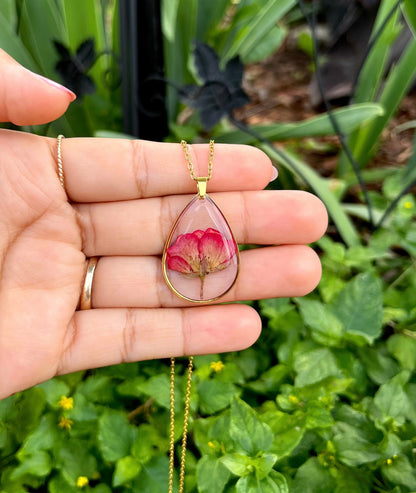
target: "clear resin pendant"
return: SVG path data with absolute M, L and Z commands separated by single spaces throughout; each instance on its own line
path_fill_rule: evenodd
M 162 263 L 163 272 L 166 282 L 176 295 L 188 301 L 197 302 L 209 302 L 219 298 L 229 291 L 235 282 L 239 271 L 239 254 L 237 244 L 227 221 L 218 207 L 207 194 L 195 196 L 180 214 L 169 235 L 164 249 Z

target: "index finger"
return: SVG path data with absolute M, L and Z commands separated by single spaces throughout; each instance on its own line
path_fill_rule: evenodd
M 75 202 L 93 202 L 116 201 L 196 192 L 196 184 L 190 177 L 183 150 L 179 143 L 159 143 L 141 140 L 82 138 L 71 138 L 62 141 L 62 154 L 66 188 L 69 198 Z M 257 148 L 241 145 L 215 144 L 213 174 L 208 187 L 209 191 L 262 190 L 272 178 L 273 167 L 268 157 Z M 189 147 L 196 176 L 207 176 L 209 144 L 197 144 Z M 55 145 L 55 141 L 49 140 L 49 145 Z

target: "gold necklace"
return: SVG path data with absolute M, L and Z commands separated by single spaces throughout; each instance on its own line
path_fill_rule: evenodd
M 237 244 L 228 222 L 216 204 L 207 194 L 207 184 L 212 176 L 214 153 L 214 140 L 209 141 L 208 176 L 196 176 L 192 162 L 189 147 L 183 139 L 181 142 L 191 179 L 197 182 L 198 193 L 181 212 L 174 224 L 167 239 L 163 252 L 162 263 L 163 274 L 168 287 L 181 299 L 195 303 L 206 303 L 219 299 L 231 289 L 237 278 L 239 271 L 239 253 Z M 184 418 L 179 479 L 179 493 L 183 493 L 184 489 L 186 449 L 193 365 L 193 356 L 190 356 L 188 366 L 184 411 Z M 171 358 L 170 373 L 170 432 L 169 455 L 169 493 L 173 493 L 175 432 L 175 395 L 175 358 Z

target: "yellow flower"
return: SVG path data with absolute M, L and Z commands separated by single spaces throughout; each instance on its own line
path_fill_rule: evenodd
M 407 209 L 412 209 L 413 207 L 413 203 L 411 201 L 407 201 L 404 203 L 404 207 Z
M 58 426 L 61 428 L 69 430 L 71 429 L 73 422 L 72 420 L 61 415 Z
M 386 462 L 389 467 L 393 462 L 394 461 L 390 458 L 388 458 Z
M 72 410 L 74 406 L 73 399 L 74 398 L 70 397 L 62 396 L 59 402 L 59 406 L 64 410 Z
M 291 394 L 291 395 L 288 396 L 288 399 L 290 403 L 294 404 L 298 404 L 299 402 L 298 396 L 297 398 L 296 396 Z
M 215 446 L 215 445 L 211 440 L 210 442 L 209 440 L 208 445 L 210 448 L 214 448 Z
M 217 373 L 221 372 L 225 367 L 224 363 L 221 361 L 217 361 L 219 362 L 211 362 L 210 366 L 211 370 L 215 371 Z
M 79 488 L 83 488 L 89 484 L 89 482 L 88 478 L 84 476 L 79 476 L 77 480 L 77 487 Z

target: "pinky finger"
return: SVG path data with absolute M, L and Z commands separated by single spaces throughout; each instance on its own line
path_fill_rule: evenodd
M 217 305 L 193 308 L 149 309 L 97 309 L 76 312 L 68 329 L 63 352 L 57 374 L 63 374 L 85 369 L 105 366 L 128 362 L 176 356 L 207 354 L 245 349 L 256 341 L 261 331 L 261 319 L 255 310 L 245 305 Z

